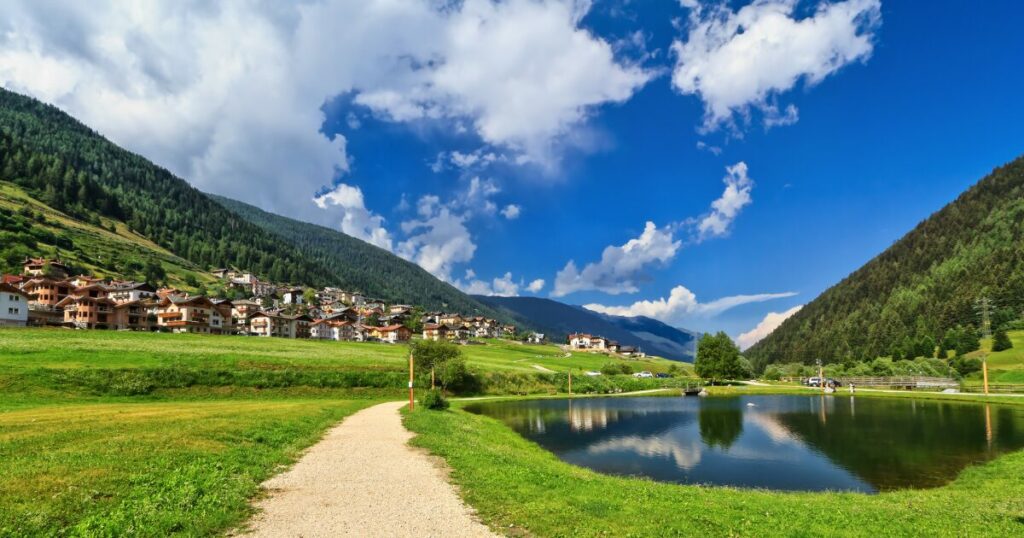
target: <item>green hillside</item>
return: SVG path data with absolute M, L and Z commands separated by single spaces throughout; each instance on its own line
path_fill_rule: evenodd
M 805 362 L 820 358 L 830 362 L 871 359 L 888 355 L 905 343 L 929 338 L 940 342 L 945 331 L 958 325 L 978 325 L 973 304 L 979 296 L 986 295 L 998 306 L 997 319 L 1008 320 L 1019 317 L 1024 304 L 1024 157 L 995 170 L 948 205 L 928 218 L 882 253 L 808 304 L 763 340 L 746 352 L 758 367 L 779 362 Z
M 966 356 L 980 359 L 984 354 L 987 358 L 990 382 L 1001 384 L 1024 384 L 1024 331 L 1007 331 L 1013 347 L 1002 351 L 992 352 L 992 339 L 983 339 L 981 343 L 981 350 L 970 353 Z M 974 372 L 964 381 L 970 385 L 980 385 L 982 381 L 982 372 Z
M 347 288 L 353 288 L 371 296 L 395 302 L 404 302 L 415 300 L 416 304 L 432 309 L 452 310 L 468 314 L 476 314 L 502 319 L 507 317 L 435 277 L 420 267 L 385 250 L 332 229 L 280 216 L 232 199 L 211 195 L 214 200 L 251 223 L 295 246 L 306 258 L 331 269 L 337 277 L 337 284 Z
M 12 182 L 49 207 L 82 221 L 98 224 L 105 219 L 123 222 L 133 232 L 201 267 L 232 265 L 249 269 L 271 280 L 319 285 L 331 283 L 330 271 L 306 259 L 292 246 L 231 213 L 179 178 L 139 156 L 120 148 L 58 109 L 28 97 L 0 89 L 0 179 Z
M 390 253 L 333 230 L 280 217 L 225 198 L 216 201 L 160 167 L 117 146 L 58 109 L 0 87 L 0 272 L 20 272 L 20 262 L 27 256 L 53 255 L 61 257 L 81 270 L 103 275 L 139 279 L 182 286 L 185 281 L 205 283 L 211 278 L 203 272 L 214 267 L 231 267 L 251 271 L 265 280 L 311 286 L 335 286 L 353 288 L 386 300 L 508 319 L 418 267 Z
M 94 224 L 76 219 L 54 209 L 31 197 L 21 188 L 9 182 L 0 181 L 0 273 L 20 273 L 23 258 L 30 256 L 58 257 L 79 271 L 99 276 L 163 282 L 175 287 L 188 288 L 187 282 L 207 284 L 215 280 L 208 272 L 132 231 L 122 222 L 107 218 L 99 218 Z

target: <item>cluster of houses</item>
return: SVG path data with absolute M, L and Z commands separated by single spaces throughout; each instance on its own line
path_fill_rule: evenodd
M 617 341 L 611 340 L 602 336 L 594 335 L 583 333 L 572 333 L 567 336 L 567 346 L 573 350 L 580 351 L 607 353 L 611 353 L 629 357 L 645 357 L 645 353 L 636 347 L 620 345 Z
M 102 329 L 214 334 L 237 334 L 254 336 L 396 343 L 410 340 L 413 335 L 412 326 L 423 326 L 422 337 L 426 339 L 464 341 L 473 338 L 507 338 L 515 336 L 515 326 L 502 324 L 493 319 L 438 312 L 422 313 L 410 305 L 387 305 L 382 301 L 370 299 L 359 293 L 332 288 L 312 292 L 301 288 L 281 287 L 255 278 L 252 274 L 226 270 L 215 270 L 213 274 L 226 282 L 227 287 L 244 289 L 253 298 L 233 300 L 188 294 L 173 288 L 156 289 L 148 283 L 95 278 L 86 276 L 70 276 L 70 269 L 58 260 L 25 259 L 22 275 L 4 275 L 0 281 L 0 326 L 60 326 L 83 329 Z M 533 334 L 530 340 L 543 341 L 543 335 Z

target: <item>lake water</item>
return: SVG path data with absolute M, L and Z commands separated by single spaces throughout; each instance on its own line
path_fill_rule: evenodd
M 693 397 L 602 398 L 482 402 L 467 406 L 468 411 L 497 418 L 565 461 L 608 474 L 645 477 L 667 482 L 808 491 L 837 490 L 868 492 L 941 486 L 952 480 L 968 465 L 988 461 L 1002 454 L 1024 448 L 1024 407 L 945 402 L 930 400 L 836 396 L 781 395 L 701 398 Z

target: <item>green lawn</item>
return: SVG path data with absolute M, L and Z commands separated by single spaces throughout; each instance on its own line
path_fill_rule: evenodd
M 290 462 L 330 426 L 348 414 L 382 400 L 403 398 L 407 374 L 407 346 L 238 337 L 50 329 L 0 329 L 0 536 L 220 535 L 246 520 L 259 483 Z M 471 368 L 496 378 L 494 389 L 518 393 L 555 391 L 566 376 L 540 373 L 535 365 L 556 371 L 598 369 L 612 358 L 586 354 L 565 355 L 555 346 L 531 346 L 491 340 L 487 344 L 462 347 Z M 660 359 L 628 361 L 638 370 L 664 371 L 673 363 Z M 638 380 L 625 376 L 617 381 L 601 378 L 602 382 L 644 388 L 664 380 Z
M 1024 384 L 1024 331 L 1008 331 L 1008 335 L 1014 346 L 1010 349 L 998 352 L 991 352 L 991 339 L 982 339 L 982 349 L 986 354 L 989 368 L 990 382 L 995 383 L 1018 384 Z M 971 375 L 967 380 L 968 384 L 975 385 L 982 383 L 982 376 L 979 372 Z M 981 358 L 982 350 L 968 354 L 968 356 Z
M 0 370 L 16 370 L 30 368 L 130 368 L 167 366 L 278 369 L 282 368 L 402 371 L 407 365 L 408 349 L 405 345 L 261 338 L 254 337 L 97 331 L 77 331 L 62 329 L 0 329 Z M 569 358 L 555 345 L 529 345 L 490 339 L 481 345 L 461 346 L 470 367 L 485 371 L 537 373 L 535 365 L 562 373 L 568 370 L 598 370 L 608 362 L 626 362 L 639 371 L 665 372 L 673 364 L 692 372 L 692 365 L 658 358 L 634 359 L 615 359 L 591 353 L 573 353 Z
M 258 493 L 258 485 L 283 465 L 295 460 L 300 451 L 316 441 L 327 427 L 351 413 L 376 401 L 323 399 L 255 401 L 239 400 L 209 402 L 177 401 L 138 403 L 95 403 L 80 405 L 44 405 L 0 413 L 0 536 L 122 536 L 217 535 L 245 521 L 251 511 L 248 501 Z
M 444 458 L 452 469 L 451 476 L 466 500 L 494 530 L 512 535 L 557 536 L 1020 536 L 1024 531 L 1024 451 L 1008 455 L 984 466 L 970 467 L 948 486 L 927 490 L 908 490 L 872 495 L 848 493 L 792 493 L 680 485 L 604 475 L 565 463 L 496 420 L 456 409 L 444 412 L 421 410 L 406 415 L 405 424 L 418 435 L 412 442 Z

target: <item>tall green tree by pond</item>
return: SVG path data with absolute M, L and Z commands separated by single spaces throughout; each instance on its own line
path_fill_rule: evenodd
M 715 334 L 705 333 L 698 342 L 695 370 L 700 377 L 714 381 L 744 378 L 746 373 L 742 363 L 739 349 L 726 333 L 720 331 Z

